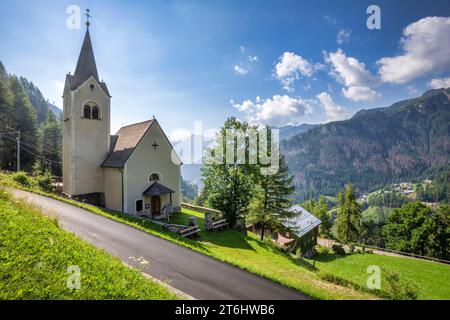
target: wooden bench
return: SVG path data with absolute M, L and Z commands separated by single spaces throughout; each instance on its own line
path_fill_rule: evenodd
M 195 236 L 199 235 L 200 230 L 198 226 L 192 226 L 190 227 L 189 227 L 179 230 L 179 234 L 183 237 L 194 236 L 195 234 Z
M 223 219 L 219 220 L 210 222 L 209 226 L 209 230 L 214 231 L 223 229 L 228 227 L 228 223 L 226 219 Z

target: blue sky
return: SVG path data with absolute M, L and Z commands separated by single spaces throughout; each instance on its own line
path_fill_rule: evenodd
M 50 100 L 61 106 L 62 88 L 66 73 L 74 71 L 85 30 L 83 18 L 80 30 L 69 30 L 66 26 L 68 5 L 78 5 L 81 9 L 90 8 L 92 13 L 91 34 L 100 76 L 107 84 L 112 95 L 112 132 L 122 125 L 142 121 L 155 115 L 167 133 L 175 138 L 193 129 L 194 121 L 203 121 L 204 128 L 219 128 L 229 115 L 253 122 L 277 125 L 323 122 L 348 118 L 359 109 L 386 106 L 398 100 L 420 95 L 425 90 L 450 83 L 450 7 L 447 1 L 164 1 L 44 1 L 2 0 L 0 14 L 0 58 L 9 72 L 26 77 L 34 82 Z M 375 3 L 381 8 L 381 30 L 368 30 L 366 7 Z

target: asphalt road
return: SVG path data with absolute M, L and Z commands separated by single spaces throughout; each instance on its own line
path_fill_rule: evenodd
M 41 207 L 46 214 L 55 216 L 63 227 L 98 247 L 104 249 L 128 264 L 136 266 L 136 262 L 129 257 L 142 257 L 149 261 L 149 265 L 144 272 L 197 299 L 210 299 L 265 300 L 272 299 L 301 300 L 312 299 L 308 296 L 258 276 L 170 242 L 126 225 L 89 212 L 89 211 L 55 200 L 31 193 L 15 190 L 14 194 Z

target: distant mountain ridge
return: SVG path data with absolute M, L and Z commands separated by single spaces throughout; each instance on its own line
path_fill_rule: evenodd
M 280 127 L 274 127 L 275 129 L 279 129 L 280 133 L 279 137 L 280 141 L 285 140 L 287 140 L 299 134 L 307 131 L 320 125 L 313 124 L 309 124 L 303 123 L 304 124 L 296 125 L 291 125 Z
M 49 110 L 53 112 L 53 114 L 57 117 L 55 118 L 60 119 L 62 116 L 62 110 L 53 104 L 49 102 L 48 101 L 48 105 L 47 106 Z
M 450 88 L 427 91 L 422 97 L 397 102 L 389 107 L 360 110 L 351 119 L 325 124 L 296 135 L 281 143 L 281 149 L 286 158 L 290 171 L 294 176 L 299 198 L 303 199 L 320 194 L 335 195 L 347 181 L 352 181 L 359 192 L 367 191 L 387 183 L 396 182 L 405 179 L 433 178 L 450 167 Z
M 42 124 L 46 119 L 47 115 L 47 111 L 50 110 L 53 112 L 57 119 L 61 119 L 60 118 L 62 114 L 62 110 L 52 104 L 46 99 L 44 97 L 40 89 L 27 79 L 21 76 L 19 79 L 22 86 L 25 90 L 32 105 L 36 111 L 36 116 L 38 124 Z

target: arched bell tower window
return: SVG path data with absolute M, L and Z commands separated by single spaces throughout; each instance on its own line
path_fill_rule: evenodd
M 99 110 L 98 106 L 93 106 L 92 109 L 91 115 L 92 113 L 92 119 L 94 119 L 99 120 L 100 118 Z
M 152 173 L 149 178 L 149 182 L 160 181 L 160 175 L 157 173 Z
M 83 117 L 89 119 L 91 118 L 91 109 L 90 105 L 86 104 L 83 109 Z
M 88 119 L 101 120 L 101 110 L 99 106 L 92 103 L 88 103 L 83 106 L 83 115 L 82 113 L 83 118 Z

